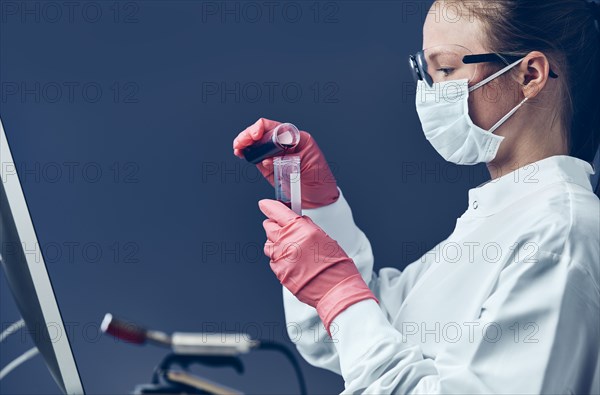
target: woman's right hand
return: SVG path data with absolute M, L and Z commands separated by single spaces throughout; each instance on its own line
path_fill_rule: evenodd
M 295 154 L 300 156 L 301 166 L 301 182 L 302 208 L 307 209 L 322 207 L 337 201 L 339 194 L 336 181 L 322 152 L 310 134 L 304 131 L 300 131 L 300 140 L 296 147 L 287 151 L 286 154 Z M 264 133 L 278 126 L 281 122 L 260 118 L 260 119 L 240 133 L 233 141 L 234 154 L 244 160 L 242 150 L 262 138 Z M 257 164 L 257 168 L 270 184 L 274 186 L 273 167 L 273 158 L 268 158 Z

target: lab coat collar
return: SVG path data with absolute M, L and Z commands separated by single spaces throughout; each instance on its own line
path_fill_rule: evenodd
M 535 192 L 550 184 L 562 181 L 579 185 L 592 192 L 590 177 L 594 172 L 591 164 L 580 159 L 568 156 L 553 156 L 522 167 L 510 173 L 490 181 L 478 187 L 469 190 L 469 206 L 464 216 L 484 217 L 496 214 L 517 200 Z

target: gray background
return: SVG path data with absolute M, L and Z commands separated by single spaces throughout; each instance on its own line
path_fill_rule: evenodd
M 423 136 L 414 106 L 414 84 L 407 65 L 407 55 L 421 49 L 421 29 L 430 1 L 394 1 L 280 2 L 221 2 L 192 1 L 72 2 L 69 8 L 61 2 L 12 2 L 1 0 L 0 111 L 63 317 L 71 330 L 70 339 L 85 388 L 90 393 L 127 393 L 137 384 L 149 381 L 152 368 L 166 351 L 117 342 L 98 333 L 98 325 L 106 311 L 164 331 L 246 331 L 253 336 L 287 342 L 280 286 L 261 251 L 265 237 L 257 201 L 274 193 L 252 166 L 232 156 L 231 141 L 240 131 L 260 117 L 290 122 L 313 134 L 332 165 L 339 184 L 352 208 L 356 222 L 368 236 L 374 249 L 376 269 L 388 266 L 403 268 L 447 236 L 467 204 L 467 190 L 488 179 L 485 167 L 458 167 L 444 163 Z M 199 373 L 251 393 L 296 393 L 297 387 L 292 369 L 277 353 L 257 352 L 244 357 L 247 373 L 241 377 L 230 369 L 194 369 Z M 39 356 L 8 376 L 1 384 L 0 392 L 25 394 L 52 393 L 58 391 Z M 344 386 L 341 377 L 302 362 L 310 393 L 339 393 Z M 0 273 L 1 327 L 20 318 L 3 274 Z M 26 331 L 2 344 L 0 363 L 4 365 L 31 346 Z

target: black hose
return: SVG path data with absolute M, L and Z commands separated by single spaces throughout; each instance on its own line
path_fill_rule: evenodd
M 278 351 L 285 355 L 292 365 L 296 373 L 300 389 L 300 395 L 307 395 L 307 391 L 305 379 L 302 370 L 298 361 L 293 353 L 284 344 L 272 341 L 263 340 L 259 340 L 260 344 L 258 345 L 257 349 Z

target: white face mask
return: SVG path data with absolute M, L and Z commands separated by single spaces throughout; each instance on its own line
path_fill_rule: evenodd
M 503 74 L 520 63 L 524 59 L 521 59 L 469 88 L 467 79 L 435 83 L 430 87 L 422 81 L 418 81 L 417 88 L 416 106 L 425 136 L 440 155 L 446 160 L 453 163 L 467 165 L 472 165 L 480 163 L 487 163 L 493 160 L 504 137 L 492 134 L 506 121 L 527 101 L 527 97 L 494 125 L 488 132 L 474 124 L 468 113 L 468 101 L 469 93 L 477 89 Z

